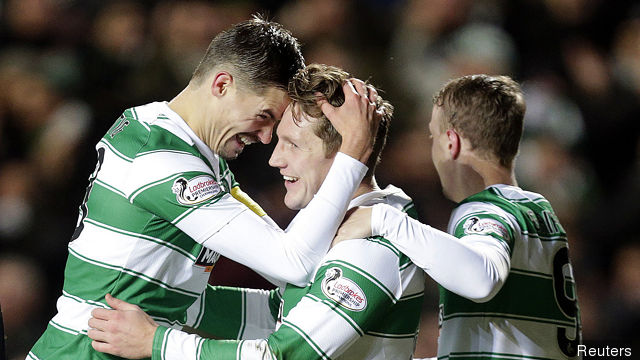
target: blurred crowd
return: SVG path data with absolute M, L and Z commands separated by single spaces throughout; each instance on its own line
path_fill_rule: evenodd
M 568 233 L 586 342 L 634 342 L 640 332 L 640 237 L 636 228 L 640 215 L 640 56 L 640 4 L 630 0 L 396 0 L 200 1 L 0 0 L 0 299 L 10 359 L 23 358 L 55 312 L 55 301 L 61 290 L 68 243 L 77 221 L 78 207 L 96 160 L 94 145 L 125 108 L 157 100 L 169 100 L 184 87 L 213 35 L 259 11 L 282 23 L 302 42 L 306 61 L 337 65 L 381 88 L 396 108 L 389 142 L 377 175 L 379 184 L 400 186 L 414 198 L 422 221 L 444 230 L 453 204 L 443 197 L 430 158 L 427 131 L 433 93 L 448 79 L 471 73 L 508 74 L 522 84 L 528 106 L 517 170 L 520 187 L 542 193 L 551 201 Z M 273 146 L 254 145 L 230 165 L 244 190 L 257 200 L 278 223 L 285 226 L 294 214 L 281 203 L 284 191 L 279 174 L 266 164 Z M 437 336 L 437 287 L 430 281 L 424 307 L 416 356 L 434 356 Z M 217 265 L 211 283 L 247 286 L 269 286 L 263 280 L 227 260 Z

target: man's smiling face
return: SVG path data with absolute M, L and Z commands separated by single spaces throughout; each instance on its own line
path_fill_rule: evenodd
M 269 161 L 270 166 L 279 168 L 284 181 L 287 192 L 284 201 L 287 207 L 294 210 L 298 210 L 307 206 L 322 184 L 333 162 L 336 153 L 326 156 L 323 140 L 314 133 L 314 126 L 318 120 L 310 117 L 300 111 L 295 121 L 292 113 L 296 110 L 295 105 L 289 105 L 285 111 L 282 119 L 277 129 L 278 142 Z

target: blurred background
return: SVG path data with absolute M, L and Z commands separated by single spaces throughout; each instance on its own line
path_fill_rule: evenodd
M 640 4 L 630 0 L 406 0 L 190 1 L 0 0 L 0 302 L 3 313 L 9 359 L 22 359 L 55 313 L 55 301 L 61 290 L 68 242 L 74 229 L 80 203 L 95 162 L 95 144 L 125 108 L 159 100 L 169 100 L 184 88 L 214 34 L 261 11 L 285 25 L 302 43 L 306 61 L 337 65 L 381 88 L 396 108 L 389 142 L 377 175 L 381 187 L 393 182 L 414 198 L 422 221 L 444 230 L 453 204 L 443 197 L 431 160 L 427 132 L 433 93 L 448 79 L 471 73 L 509 74 L 522 84 L 528 106 L 522 148 L 517 163 L 518 182 L 523 188 L 542 193 L 550 200 L 568 233 L 581 311 L 584 341 L 630 343 L 640 337 L 640 235 L 637 229 L 640 218 L 640 47 Z M 266 165 L 273 146 L 255 146 L 230 164 L 244 190 L 257 200 L 278 223 L 285 226 L 294 214 L 282 204 L 284 188 L 277 172 Z M 437 334 L 437 287 L 429 280 L 416 356 L 435 356 Z M 210 283 L 258 287 L 270 286 L 257 275 L 226 259 L 217 264 Z

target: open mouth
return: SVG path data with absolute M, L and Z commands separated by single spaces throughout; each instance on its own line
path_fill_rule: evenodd
M 297 182 L 299 178 L 285 175 L 283 175 L 283 179 L 288 183 L 293 183 Z
M 257 142 L 257 140 L 253 137 L 249 135 L 243 134 L 237 134 L 236 136 L 236 140 L 246 146 Z

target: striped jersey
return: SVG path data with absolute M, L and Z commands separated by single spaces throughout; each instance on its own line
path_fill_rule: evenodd
M 373 237 L 340 242 L 331 248 L 316 271 L 312 282 L 305 287 L 298 287 L 288 284 L 284 289 L 268 291 L 213 287 L 209 287 L 206 300 L 222 304 L 218 313 L 204 320 L 202 329 L 217 337 L 243 339 L 239 341 L 211 340 L 161 327 L 156 331 L 153 348 L 153 359 L 280 359 L 411 359 L 415 346 L 424 290 L 425 273 L 384 238 Z M 399 189 L 389 185 L 387 188 L 362 195 L 352 201 L 351 206 L 369 205 L 385 203 L 415 215 L 412 201 Z
M 96 146 L 98 160 L 81 207 L 77 226 L 68 247 L 69 252 L 62 295 L 57 302 L 58 312 L 49 323 L 45 332 L 34 346 L 28 357 L 34 359 L 76 359 L 105 358 L 109 356 L 94 351 L 86 334 L 91 311 L 95 307 L 107 307 L 104 297 L 108 292 L 116 297 L 138 305 L 158 323 L 172 328 L 199 327 L 206 312 L 204 297 L 210 273 L 221 253 L 240 262 L 249 263 L 269 275 L 284 273 L 292 253 L 287 246 L 296 242 L 288 241 L 268 241 L 270 236 L 277 240 L 283 232 L 238 187 L 225 161 L 212 152 L 164 101 L 127 109 Z M 297 265 L 302 262 L 293 259 L 290 263 Z M 311 233 L 309 226 L 305 226 L 304 232 Z M 317 259 L 310 268 L 317 266 Z
M 497 294 L 488 302 L 476 303 L 440 287 L 440 333 L 438 341 L 438 359 L 565 359 L 575 357 L 580 339 L 580 318 L 574 279 L 568 253 L 567 236 L 548 201 L 540 195 L 507 185 L 494 185 L 462 201 L 452 213 L 448 229 L 451 234 L 463 240 L 466 235 L 488 235 L 507 245 L 511 258 L 511 268 L 507 279 Z

